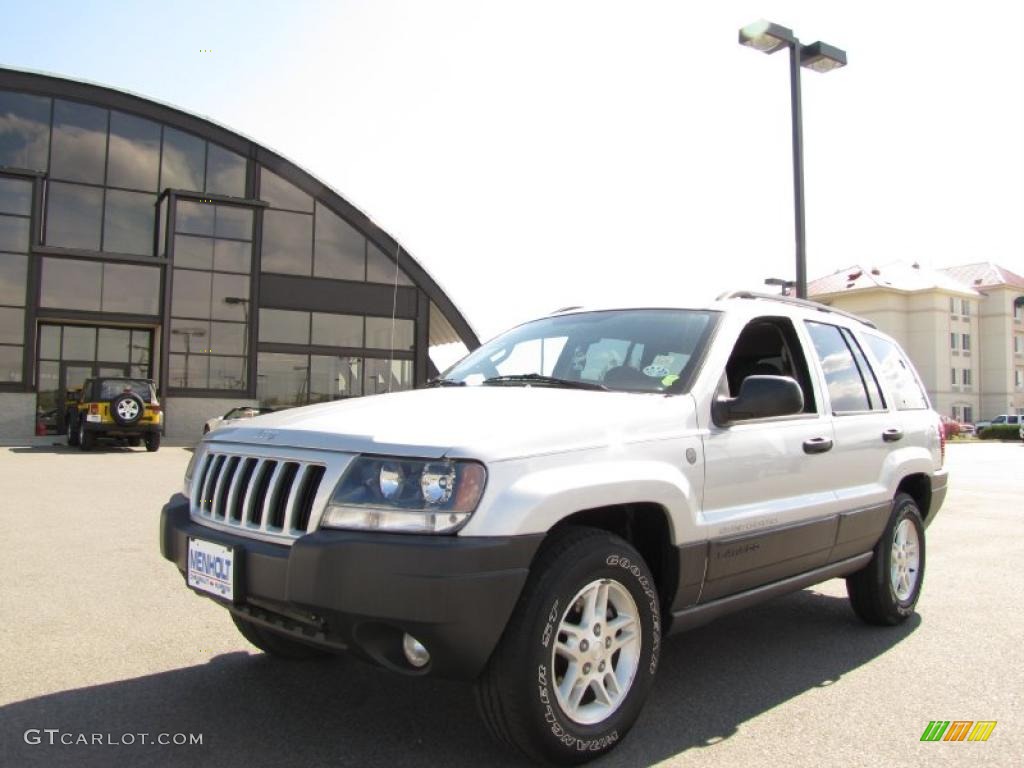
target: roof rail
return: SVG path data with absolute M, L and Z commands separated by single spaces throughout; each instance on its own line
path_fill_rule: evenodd
M 822 312 L 836 314 L 861 323 L 871 328 L 878 328 L 874 323 L 862 317 L 821 303 L 795 297 L 746 291 L 727 291 L 716 297 L 716 301 L 731 299 L 752 299 L 774 301 L 793 305 Z
M 559 314 L 575 310 L 581 309 L 584 307 L 581 305 L 570 306 L 564 307 L 557 309 L 549 314 L 553 315 Z

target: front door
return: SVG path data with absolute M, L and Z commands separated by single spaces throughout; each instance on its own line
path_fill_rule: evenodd
M 791 376 L 801 387 L 805 403 L 804 412 L 781 418 L 758 419 L 721 426 L 711 423 L 705 442 L 705 483 L 702 516 L 709 538 L 708 561 L 700 601 L 713 600 L 824 565 L 834 541 L 838 500 L 833 490 L 834 476 L 842 470 L 838 454 L 832 450 L 835 435 L 806 359 L 798 332 L 789 318 L 765 317 L 752 320 L 739 335 L 722 376 L 721 394 L 736 397 L 745 378 L 752 375 Z

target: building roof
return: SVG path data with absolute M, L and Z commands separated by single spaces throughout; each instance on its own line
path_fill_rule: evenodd
M 887 289 L 902 292 L 917 292 L 931 290 L 939 290 L 964 295 L 976 295 L 977 291 L 965 283 L 942 271 L 929 269 L 897 261 L 886 265 L 866 267 L 859 265 L 855 265 L 832 274 L 812 281 L 808 287 L 808 296 L 819 296 L 844 293 L 875 288 Z
M 991 262 L 980 262 L 971 264 L 962 265 L 946 268 L 939 270 L 965 285 L 975 288 L 981 288 L 1008 285 L 1024 289 L 1024 277 Z

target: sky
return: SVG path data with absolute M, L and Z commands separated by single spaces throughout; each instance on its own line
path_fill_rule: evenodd
M 791 28 L 805 44 L 820 39 L 848 51 L 848 67 L 825 74 L 802 70 L 808 267 L 811 279 L 857 264 L 870 267 L 904 259 L 935 267 L 989 260 L 1024 274 L 1024 4 L 1016 0 L 971 2 L 758 2 L 601 1 L 374 0 L 135 3 L 0 0 L 4 29 L 0 65 L 42 71 L 119 88 L 201 114 L 280 152 L 329 185 L 391 233 L 443 287 L 483 340 L 518 322 L 570 305 L 707 302 L 726 289 L 764 289 L 764 278 L 795 276 L 788 54 L 765 55 L 737 44 L 737 29 L 762 17 Z

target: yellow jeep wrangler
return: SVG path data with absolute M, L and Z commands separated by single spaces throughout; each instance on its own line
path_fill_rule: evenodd
M 117 439 L 135 447 L 145 441 L 147 451 L 155 451 L 159 449 L 162 426 L 162 408 L 156 395 L 156 387 L 152 380 L 122 377 L 103 377 L 85 380 L 78 400 L 70 404 L 67 420 L 67 443 L 86 451 L 91 449 L 99 438 Z

